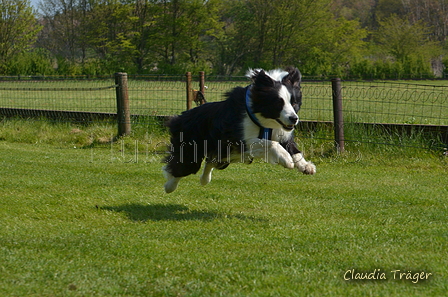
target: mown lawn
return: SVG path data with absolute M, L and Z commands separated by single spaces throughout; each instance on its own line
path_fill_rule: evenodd
M 306 176 L 273 165 L 258 163 L 250 165 L 236 164 L 223 171 L 215 171 L 211 185 L 200 187 L 197 175 L 182 180 L 178 190 L 170 195 L 163 193 L 163 178 L 158 157 L 148 157 L 139 152 L 126 152 L 129 156 L 104 147 L 76 148 L 72 146 L 16 143 L 3 140 L 0 145 L 0 296 L 445 296 L 448 289 L 448 201 L 448 160 L 423 151 L 413 156 L 396 154 L 358 154 L 354 157 L 315 155 L 313 159 L 318 167 L 316 176 Z M 386 280 L 345 280 L 353 269 L 357 272 L 384 272 Z M 432 273 L 426 280 L 393 279 L 395 269 L 413 275 L 418 272 Z M 138 159 L 131 157 L 137 153 L 142 154 Z

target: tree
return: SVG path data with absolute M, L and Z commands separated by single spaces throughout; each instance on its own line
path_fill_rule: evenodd
M 377 52 L 375 56 L 378 58 L 382 54 L 383 65 L 384 63 L 391 65 L 396 77 L 410 77 L 429 76 L 433 75 L 430 67 L 431 59 L 441 54 L 441 48 L 439 43 L 430 40 L 430 28 L 422 21 L 412 23 L 406 18 L 401 18 L 396 15 L 393 15 L 379 22 L 380 27 L 374 36 Z
M 154 50 L 154 42 L 156 38 L 158 29 L 156 25 L 157 16 L 160 14 L 160 8 L 154 3 L 158 0 L 136 0 L 133 15 L 135 17 L 135 21 L 133 25 L 133 30 L 134 34 L 132 39 L 135 46 L 135 61 L 138 73 L 143 73 L 148 64 L 154 63 L 155 59 Z
M 323 43 L 313 49 L 313 51 L 307 55 L 307 62 L 303 64 L 307 67 L 303 70 L 313 75 L 333 75 L 344 76 L 349 70 L 352 64 L 365 53 L 366 42 L 364 41 L 368 34 L 366 30 L 361 28 L 359 22 L 354 20 L 348 20 L 342 18 L 334 19 L 328 21 L 331 25 L 331 29 L 326 30 L 326 35 L 322 36 Z
M 376 0 L 376 5 L 375 5 L 372 23 L 373 28 L 378 28 L 379 22 L 394 15 L 402 17 L 406 16 L 406 11 L 403 5 L 406 1 L 404 0 Z
M 133 41 L 134 32 L 132 27 L 136 19 L 132 14 L 133 6 L 130 4 L 124 4 L 117 0 L 95 0 L 90 3 L 91 7 L 87 14 L 82 26 L 86 32 L 84 39 L 88 47 L 92 49 L 103 63 L 103 67 L 107 68 L 110 72 L 121 71 L 135 72 L 134 56 L 135 56 L 136 47 Z
M 401 18 L 396 15 L 391 16 L 379 21 L 380 27 L 375 36 L 376 41 L 386 53 L 392 56 L 398 61 L 403 61 L 413 55 L 422 55 L 430 58 L 437 49 L 437 45 L 428 38 L 430 31 L 428 26 L 421 21 L 415 22 L 413 25 L 407 18 Z
M 226 14 L 226 39 L 220 43 L 222 61 L 221 65 L 227 65 L 227 69 L 222 69 L 223 73 L 241 72 L 250 67 L 276 68 L 291 65 L 298 65 L 307 75 L 322 74 L 330 74 L 340 63 L 345 64 L 349 62 L 350 55 L 359 52 L 359 47 L 363 46 L 363 40 L 366 36 L 366 31 L 361 29 L 358 21 L 348 21 L 342 17 L 336 20 L 330 10 L 330 0 L 288 0 L 278 1 L 256 0 L 248 0 L 242 1 L 230 0 L 226 3 L 229 8 Z
M 40 4 L 40 9 L 43 13 L 42 20 L 44 27 L 39 37 L 38 45 L 50 51 L 55 55 L 63 59 L 67 59 L 71 62 L 75 62 L 80 57 L 85 55 L 85 50 L 82 52 L 80 44 L 83 35 L 80 27 L 82 22 L 79 7 L 81 0 L 43 0 Z
M 209 53 L 206 53 L 206 49 L 214 50 L 209 45 L 222 33 L 222 26 L 219 20 L 219 11 L 218 9 L 220 1 L 216 0 L 162 0 L 157 3 L 161 10 L 160 15 L 156 20 L 157 33 L 154 38 L 153 43 L 158 46 L 153 46 L 155 51 L 159 53 L 160 61 L 159 66 L 163 67 L 172 71 L 183 71 L 186 65 L 193 67 L 205 62 Z
M 0 0 L 0 11 L 1 15 L 0 20 L 0 73 L 6 73 L 7 69 L 7 63 L 15 56 L 28 50 L 32 46 L 36 39 L 37 35 L 41 28 L 37 23 L 35 16 L 28 0 Z
M 411 22 L 415 22 L 421 20 L 430 26 L 435 39 L 439 41 L 445 42 L 448 35 L 448 4 L 446 0 L 408 0 L 403 2 L 404 7 L 408 15 L 408 17 Z
M 359 20 L 362 27 L 368 27 L 372 25 L 373 21 L 373 17 L 374 9 L 379 5 L 374 3 L 379 1 L 377 0 L 333 0 L 331 4 L 331 10 L 337 19 L 338 18 L 342 17 L 348 20 Z

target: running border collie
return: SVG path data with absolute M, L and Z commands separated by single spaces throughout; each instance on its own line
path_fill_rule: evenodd
M 171 136 L 170 154 L 163 160 L 167 163 L 163 168 L 164 175 L 167 180 L 164 186 L 166 193 L 171 193 L 176 189 L 181 178 L 198 172 L 204 159 L 206 163 L 199 181 L 203 186 L 210 182 L 213 169 L 225 169 L 231 162 L 238 162 L 251 163 L 254 158 L 261 158 L 272 164 L 279 164 L 288 169 L 296 168 L 304 174 L 315 174 L 316 168 L 312 162 L 306 161 L 294 141 L 294 127 L 299 121 L 297 113 L 302 103 L 301 82 L 301 73 L 297 68 L 289 67 L 285 71 L 279 70 L 265 71 L 261 69 L 248 70 L 247 76 L 252 80 L 252 84 L 246 87 L 237 87 L 226 94 L 226 100 L 219 102 L 208 103 L 184 112 L 179 116 L 173 118 L 167 123 Z

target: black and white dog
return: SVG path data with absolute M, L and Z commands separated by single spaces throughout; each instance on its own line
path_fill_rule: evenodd
M 227 99 L 220 102 L 208 103 L 187 111 L 178 116 L 171 119 L 168 125 L 171 135 L 170 153 L 164 161 L 168 164 L 163 167 L 164 174 L 167 180 L 164 187 L 167 193 L 171 193 L 176 189 L 181 178 L 198 172 L 205 158 L 205 165 L 200 181 L 203 186 L 211 182 L 211 174 L 213 169 L 224 169 L 232 162 L 238 162 L 251 163 L 254 158 L 263 158 L 267 162 L 274 164 L 279 164 L 286 168 L 292 169 L 295 167 L 304 174 L 315 174 L 316 168 L 314 164 L 305 160 L 293 139 L 293 130 L 299 120 L 297 113 L 300 108 L 302 96 L 300 86 L 301 74 L 297 68 L 288 68 L 284 71 L 280 70 L 272 70 L 267 72 L 261 69 L 249 70 L 247 76 L 254 82 L 245 88 L 239 86 L 226 94 Z

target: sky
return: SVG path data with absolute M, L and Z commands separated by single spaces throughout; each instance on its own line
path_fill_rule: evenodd
M 40 3 L 40 0 L 30 0 L 32 6 L 36 9 L 37 9 L 37 5 L 39 1 Z

